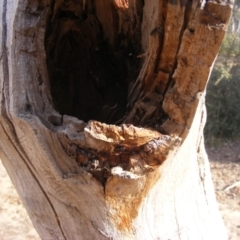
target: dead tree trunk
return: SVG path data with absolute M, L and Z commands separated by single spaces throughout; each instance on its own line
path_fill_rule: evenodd
M 0 142 L 1 158 L 27 210 L 34 225 L 42 239 L 154 239 L 206 239 L 227 239 L 226 233 L 217 206 L 204 147 L 203 132 L 206 117 L 204 100 L 206 83 L 226 29 L 232 6 L 229 2 L 209 1 L 205 3 L 200 1 L 134 0 L 40 0 L 2 0 L 0 4 L 0 36 L 1 48 L 0 69 L 1 91 Z

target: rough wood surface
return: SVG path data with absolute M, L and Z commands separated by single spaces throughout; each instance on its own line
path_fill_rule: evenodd
M 222 41 L 231 12 L 231 4 L 226 2 L 174 1 L 139 0 L 131 1 L 48 0 L 16 1 L 3 0 L 0 4 L 0 49 L 1 53 L 0 64 L 1 107 L 0 126 L 0 156 L 38 232 L 42 239 L 197 239 L 226 239 L 226 233 L 217 208 L 202 136 L 205 119 L 204 92 L 213 63 Z

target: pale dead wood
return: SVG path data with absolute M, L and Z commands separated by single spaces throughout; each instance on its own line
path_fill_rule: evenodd
M 0 121 L 1 143 L 1 158 L 38 232 L 42 239 L 220 239 L 227 239 L 216 204 L 207 161 L 202 134 L 205 121 L 204 92 L 213 63 L 222 41 L 231 12 L 231 4 L 208 2 L 201 7 L 200 2 L 142 1 L 75 1 L 18 1 L 12 2 L 4 0 L 0 5 L 1 47 L 0 71 L 1 81 L 1 114 Z M 146 53 L 144 58 L 138 58 L 142 53 Z

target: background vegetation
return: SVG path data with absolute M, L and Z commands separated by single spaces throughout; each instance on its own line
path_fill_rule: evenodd
M 213 144 L 220 141 L 233 140 L 240 137 L 240 0 L 236 0 L 235 3 L 231 20 L 227 32 L 227 34 L 224 40 L 213 70 L 208 84 L 206 101 L 208 117 L 205 129 L 205 136 L 207 144 Z

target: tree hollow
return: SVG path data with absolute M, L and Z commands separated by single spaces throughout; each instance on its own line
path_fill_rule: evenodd
M 129 91 L 133 86 L 138 75 L 142 64 L 142 59 L 138 57 L 142 52 L 141 33 L 141 29 L 143 9 L 143 1 L 134 1 L 126 5 L 122 5 L 119 1 L 89 1 L 55 1 L 51 8 L 47 21 L 47 29 L 45 39 L 45 45 L 47 56 L 47 63 L 53 101 L 56 110 L 63 114 L 74 116 L 84 121 L 95 120 L 110 124 L 115 123 L 123 118 L 126 113 Z

